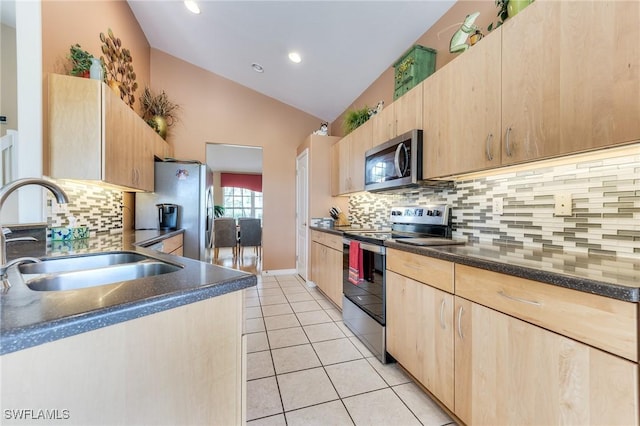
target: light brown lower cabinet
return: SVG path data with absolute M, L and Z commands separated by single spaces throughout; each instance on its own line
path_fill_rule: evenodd
M 331 301 L 337 305 L 340 309 L 342 308 L 343 280 L 343 244 L 341 235 L 333 234 L 312 230 L 310 234 L 311 238 L 311 259 L 310 280 L 314 282 L 323 293 L 329 297 Z
M 162 252 L 174 255 L 181 256 L 183 255 L 183 242 L 184 238 L 182 233 L 177 235 L 173 236 L 163 240 L 163 245 Z
M 243 293 L 238 291 L 213 298 L 4 355 L 0 358 L 2 375 L 0 405 L 4 416 L 7 410 L 31 409 L 58 410 L 62 417 L 65 411 L 69 417 L 61 422 L 68 425 L 140 424 L 168 425 L 189 424 L 230 425 L 241 424 L 243 411 L 242 348 L 242 319 Z M 3 418 L 2 424 L 12 424 L 12 419 Z M 25 424 L 24 419 L 14 424 Z
M 313 240 L 313 235 L 324 236 L 329 236 L 325 234 L 312 230 L 311 257 L 310 280 L 314 282 L 323 293 L 331 299 L 338 307 L 342 308 L 342 296 L 343 292 L 342 288 L 343 272 L 342 270 L 343 256 L 342 252 Z M 339 238 L 341 247 L 341 237 L 336 236 L 334 237 Z
M 386 333 L 387 351 L 408 371 L 445 405 L 453 412 L 454 406 L 454 340 L 453 295 L 417 281 L 387 270 L 386 281 L 386 298 L 387 310 Z
M 639 425 L 638 364 L 632 362 L 459 297 L 455 297 L 455 414 L 467 425 L 548 425 L 568 424 L 579 425 Z
M 389 248 L 387 254 L 386 309 L 386 333 L 387 351 L 417 380 L 467 425 L 640 425 L 640 383 L 637 359 L 638 337 L 638 308 L 635 304 L 431 258 Z

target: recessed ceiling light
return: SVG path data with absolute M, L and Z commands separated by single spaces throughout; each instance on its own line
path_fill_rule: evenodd
M 252 63 L 251 68 L 252 66 L 253 70 L 259 73 L 263 73 L 264 71 L 264 67 L 257 63 Z
M 187 9 L 193 13 L 196 14 L 200 14 L 200 9 L 197 3 L 193 0 L 185 0 L 184 3 Z
M 296 52 L 290 52 L 288 56 L 291 61 L 295 63 L 300 63 L 301 61 L 302 60 L 300 55 Z

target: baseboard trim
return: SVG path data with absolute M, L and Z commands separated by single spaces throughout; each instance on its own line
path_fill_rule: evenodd
M 281 270 L 271 270 L 263 271 L 262 274 L 264 276 L 288 275 L 298 275 L 298 274 L 296 269 L 283 269 Z

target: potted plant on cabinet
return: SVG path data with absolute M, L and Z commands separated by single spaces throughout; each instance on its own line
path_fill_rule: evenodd
M 80 77 L 89 78 L 90 70 L 92 63 L 93 55 L 86 51 L 82 49 L 79 44 L 75 44 L 70 46 L 70 53 L 68 57 L 72 64 L 72 68 L 70 72 L 71 75 Z
M 352 109 L 346 112 L 343 123 L 343 128 L 345 135 L 349 134 L 358 127 L 366 122 L 370 118 L 369 109 L 368 105 L 361 109 Z
M 142 118 L 164 139 L 166 139 L 168 127 L 174 124 L 177 120 L 176 113 L 180 106 L 170 101 L 164 90 L 159 94 L 155 94 L 146 86 L 140 98 Z
M 528 5 L 534 1 L 532 0 L 495 0 L 495 3 L 498 8 L 498 12 L 497 17 L 499 18 L 497 24 L 491 23 L 487 28 L 488 31 L 493 31 L 491 30 L 497 28 L 500 26 L 509 18 L 514 16 Z

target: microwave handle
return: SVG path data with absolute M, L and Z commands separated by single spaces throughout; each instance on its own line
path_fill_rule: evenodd
M 407 149 L 404 144 L 405 143 L 400 143 L 397 147 L 395 153 L 394 161 L 395 169 L 397 176 L 400 178 L 404 177 L 405 174 L 407 170 L 408 164 L 408 154 Z M 403 149 L 404 150 L 405 160 L 405 166 L 404 170 L 401 170 L 399 162 L 400 153 Z

